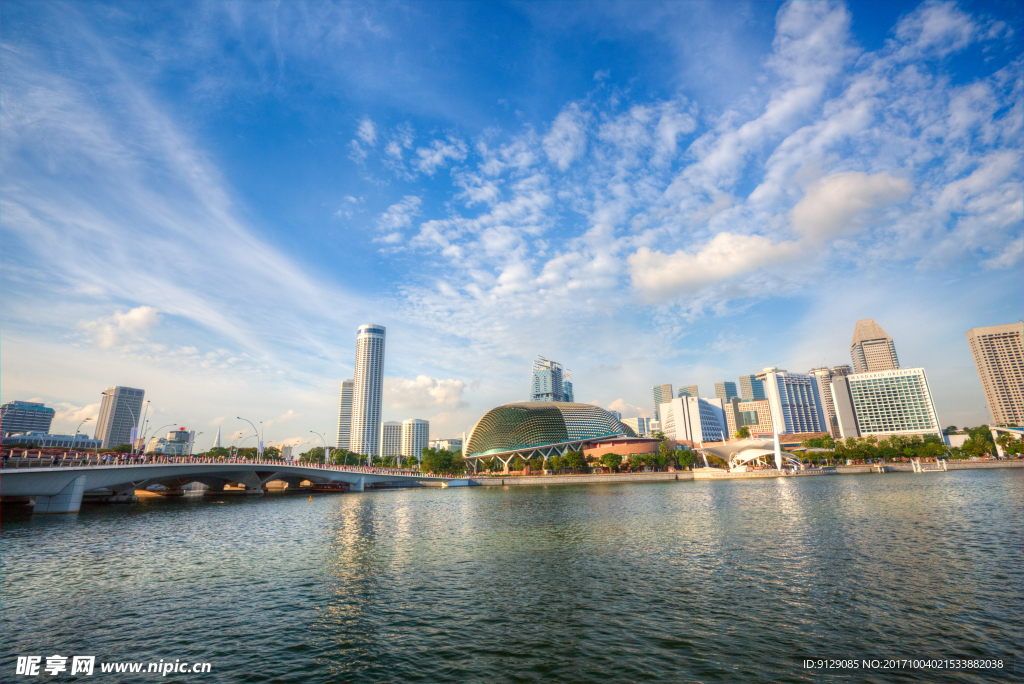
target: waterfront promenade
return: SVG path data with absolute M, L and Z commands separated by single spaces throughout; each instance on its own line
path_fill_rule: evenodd
M 614 482 L 655 482 L 712 479 L 719 480 L 761 478 L 800 477 L 834 475 L 878 474 L 878 466 L 866 464 L 823 468 L 810 468 L 806 470 L 781 470 L 770 469 L 735 472 L 714 468 L 663 472 L 617 473 L 574 475 L 530 475 L 524 476 L 510 475 L 468 476 L 470 486 L 536 486 L 609 483 Z M 1024 468 L 1024 459 L 1007 459 L 1001 460 L 967 461 L 947 461 L 948 471 L 983 469 Z M 886 463 L 883 472 L 913 472 L 913 465 L 909 463 Z M 934 462 L 925 464 L 935 467 Z

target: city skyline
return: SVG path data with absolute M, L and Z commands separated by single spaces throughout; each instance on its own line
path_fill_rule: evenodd
M 556 17 L 548 4 L 453 7 L 457 20 L 380 6 L 324 10 L 340 33 L 317 34 L 294 7 L 241 6 L 241 21 L 214 6 L 198 27 L 185 7 L 150 8 L 112 17 L 94 5 L 10 4 L 5 8 L 4 156 L 9 183 L 3 190 L 0 402 L 38 400 L 56 409 L 52 432 L 70 434 L 83 417 L 97 416 L 103 387 L 146 387 L 152 424 L 177 421 L 210 435 L 221 427 L 225 444 L 245 428 L 234 416 L 263 420 L 267 443 L 313 446 L 309 431 L 336 434 L 339 382 L 354 375 L 351 331 L 368 319 L 390 328 L 381 420 L 423 417 L 437 439 L 463 434 L 487 409 L 522 398 L 524 368 L 539 351 L 573 368 L 577 399 L 629 415 L 652 415 L 651 386 L 666 379 L 704 387 L 773 365 L 796 373 L 848 363 L 854 322 L 873 317 L 896 342 L 901 367 L 926 368 L 938 415 L 948 424 L 985 424 L 990 415 L 964 331 L 1018 322 L 1021 298 L 1020 129 L 1014 110 L 1020 19 L 1003 7 L 906 3 L 663 6 L 655 23 L 614 4 Z M 464 27 L 515 26 L 501 50 Z M 508 57 L 537 61 L 545 71 L 512 72 Z M 400 67 L 382 63 L 384 54 L 402 54 Z

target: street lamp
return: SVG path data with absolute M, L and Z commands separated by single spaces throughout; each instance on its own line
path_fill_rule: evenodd
M 323 436 L 318 433 L 314 431 L 310 430 L 311 433 L 315 434 L 323 441 L 324 445 L 324 462 L 326 466 L 328 459 L 329 453 L 328 448 L 326 444 L 326 441 Z
M 195 439 L 199 436 L 203 434 L 201 431 L 194 436 L 190 442 L 189 449 L 189 457 L 191 457 Z
M 84 423 L 94 420 L 90 417 L 84 419 L 76 428 L 71 446 L 71 449 L 73 452 L 75 444 L 77 440 L 77 435 L 79 430 Z
M 135 425 L 136 437 L 137 439 L 139 434 L 140 428 L 140 415 L 133 411 L 131 406 L 126 403 L 125 405 L 128 409 L 135 420 Z M 133 443 L 131 453 L 135 454 L 135 446 Z M 147 404 L 150 402 L 147 400 L 142 403 Z
M 237 419 L 246 421 L 252 426 L 256 435 L 258 439 L 258 444 L 262 439 L 260 432 L 253 423 L 249 420 L 241 417 L 237 417 Z M 257 456 L 259 456 L 260 450 L 258 445 L 257 447 Z M 262 421 L 261 424 L 262 426 Z
M 158 434 L 160 430 L 161 430 L 166 427 L 172 426 L 173 425 L 177 425 L 177 421 L 173 423 L 164 425 L 154 431 L 154 435 Z M 145 436 L 144 435 L 143 440 L 145 440 Z M 144 444 L 143 446 L 143 450 L 145 448 Z M 147 434 L 148 436 L 148 432 L 147 430 Z

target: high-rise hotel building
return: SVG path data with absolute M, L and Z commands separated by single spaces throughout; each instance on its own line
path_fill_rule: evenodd
M 402 423 L 395 421 L 387 421 L 382 424 L 381 429 L 380 456 L 385 457 L 397 457 L 401 455 L 402 433 Z
M 116 386 L 104 390 L 96 429 L 95 438 L 101 440 L 101 449 L 112 449 L 132 442 L 132 429 L 138 427 L 145 390 L 133 388 Z
M 338 448 L 350 449 L 352 417 L 352 403 L 354 384 L 354 379 L 342 380 L 340 391 L 337 437 L 336 444 Z
M 924 368 L 910 368 L 834 377 L 832 381 L 832 392 L 836 414 L 842 438 L 872 435 L 912 435 L 937 434 L 941 439 L 942 434 Z
M 352 399 L 350 451 L 366 456 L 376 456 L 380 454 L 379 445 L 381 422 L 384 359 L 386 330 L 384 326 L 369 324 L 358 327 L 357 344 Z
M 856 324 L 851 346 L 851 352 L 855 373 L 863 373 L 899 369 L 900 367 L 892 338 L 872 318 L 859 320 Z
M 1024 321 L 1013 324 L 983 327 L 970 329 L 966 334 L 994 425 L 1021 425 L 1024 420 L 1024 328 Z

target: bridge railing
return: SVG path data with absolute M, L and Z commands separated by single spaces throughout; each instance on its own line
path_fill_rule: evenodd
M 31 450 L 24 450 L 21 455 L 13 453 L 20 450 L 7 450 L 2 452 L 0 468 L 5 469 L 16 468 L 114 466 L 163 465 L 184 464 L 241 464 L 295 467 L 372 474 L 440 478 L 449 479 L 453 476 L 426 473 L 416 470 L 371 466 L 354 466 L 268 459 L 248 459 L 235 457 L 215 458 L 200 456 L 181 456 L 106 454 L 102 455 L 79 452 L 46 454 L 41 450 L 36 450 L 36 457 L 31 457 Z

